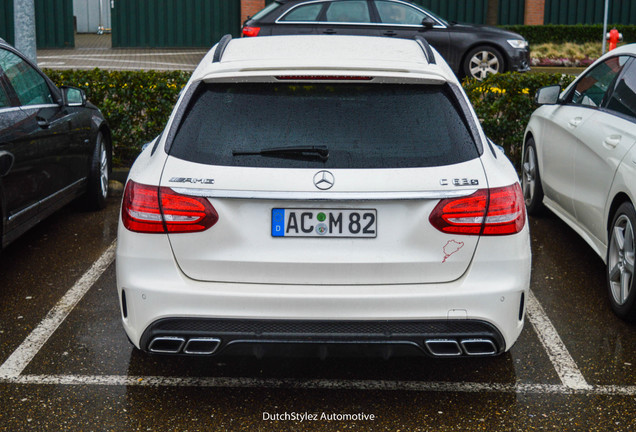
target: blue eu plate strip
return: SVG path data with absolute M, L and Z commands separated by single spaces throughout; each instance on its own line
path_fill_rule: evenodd
M 272 236 L 276 237 L 280 237 L 284 236 L 285 209 L 281 209 L 273 208 L 272 211 Z

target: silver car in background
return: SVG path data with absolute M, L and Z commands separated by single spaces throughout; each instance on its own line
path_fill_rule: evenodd
M 595 62 L 562 92 L 558 85 L 540 89 L 536 95 L 537 102 L 543 105 L 532 114 L 525 133 L 522 182 L 526 205 L 530 214 L 540 213 L 543 207 L 547 207 L 577 232 L 606 263 L 609 299 L 614 312 L 623 319 L 632 321 L 636 319 L 636 290 L 634 284 L 634 263 L 636 216 L 634 209 L 636 195 L 636 43 L 612 50 Z

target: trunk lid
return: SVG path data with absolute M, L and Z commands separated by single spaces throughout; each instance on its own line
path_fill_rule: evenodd
M 470 263 L 479 238 L 475 236 L 445 234 L 434 228 L 429 221 L 429 216 L 441 198 L 470 192 L 486 186 L 486 178 L 479 158 L 452 166 L 396 169 L 293 169 L 211 166 L 169 157 L 160 184 L 182 194 L 206 197 L 217 211 L 220 220 L 205 232 L 168 234 L 174 256 L 184 274 L 193 279 L 204 281 L 277 284 L 350 285 L 437 283 L 455 280 L 465 272 Z M 344 232 L 345 236 L 319 236 L 314 233 L 320 222 L 320 213 L 327 216 L 323 220 L 333 233 Z M 314 183 L 322 179 L 321 171 L 329 171 L 333 185 L 328 191 L 319 190 Z M 285 236 L 276 236 L 272 220 L 280 216 L 281 209 L 287 213 L 287 219 L 275 226 L 282 226 Z M 472 179 L 473 185 L 455 186 L 452 179 Z M 296 237 L 311 229 L 313 237 Z M 354 236 L 351 231 L 363 232 Z

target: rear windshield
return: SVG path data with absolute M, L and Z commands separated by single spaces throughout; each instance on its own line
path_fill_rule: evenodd
M 454 95 L 448 86 L 367 84 L 285 83 L 233 83 L 229 84 L 203 84 L 193 97 L 171 146 L 170 154 L 177 158 L 204 164 L 231 166 L 296 168 L 397 168 L 438 166 L 459 163 L 479 157 L 479 150 Z M 293 149 L 307 149 L 320 148 L 314 158 L 310 152 L 295 156 Z M 274 150 L 283 148 L 293 150 L 288 153 Z
M 273 10 L 279 7 L 281 5 L 277 2 L 272 2 L 253 16 L 250 18 L 255 21 L 259 20 L 268 14 Z

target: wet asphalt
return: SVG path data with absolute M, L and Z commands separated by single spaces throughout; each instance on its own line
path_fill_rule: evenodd
M 115 263 L 111 263 L 36 354 L 17 379 L 0 378 L 0 431 L 165 431 L 268 430 L 493 431 L 561 430 L 588 431 L 636 431 L 636 326 L 622 322 L 612 314 L 607 298 L 603 263 L 572 230 L 550 213 L 540 218 L 530 218 L 533 252 L 532 290 L 588 386 L 578 391 L 564 385 L 555 360 L 550 357 L 535 326 L 527 320 L 523 333 L 510 352 L 495 358 L 465 359 L 393 358 L 389 359 L 197 358 L 148 356 L 132 348 L 121 327 L 115 287 Z M 64 295 L 115 240 L 120 197 L 112 197 L 104 211 L 91 213 L 74 204 L 56 213 L 0 253 L 0 364 L 5 362 Z

